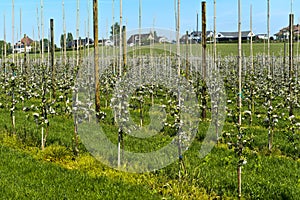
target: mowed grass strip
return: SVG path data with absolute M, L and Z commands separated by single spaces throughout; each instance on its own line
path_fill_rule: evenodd
M 0 158 L 1 162 L 0 167 L 0 189 L 1 199 L 94 199 L 159 199 L 159 196 L 151 194 L 151 191 L 147 190 L 141 186 L 133 185 L 117 180 L 113 180 L 103 176 L 91 177 L 86 173 L 75 170 L 69 170 L 49 162 L 38 161 L 29 155 L 16 150 L 0 145 Z

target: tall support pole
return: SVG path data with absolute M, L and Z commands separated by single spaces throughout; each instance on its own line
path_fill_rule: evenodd
M 253 53 L 253 32 L 252 34 L 253 30 L 253 23 L 252 8 L 252 3 L 250 6 L 250 30 L 251 34 L 250 39 L 250 51 L 251 67 L 251 72 L 252 76 L 254 72 L 254 68 Z
M 196 21 L 196 33 L 198 37 L 199 27 L 199 15 L 197 10 Z
M 88 7 L 87 5 L 88 11 L 88 17 L 87 30 L 88 44 L 87 49 L 87 51 L 88 59 L 90 55 L 89 48 L 90 44 L 89 46 L 90 42 L 89 44 L 90 40 L 90 2 L 91 1 L 87 0 L 88 2 Z M 89 58 L 88 60 L 87 58 L 88 65 L 89 67 Z
M 181 64 L 180 45 L 180 9 L 181 3 L 180 5 L 180 0 L 177 0 L 177 5 L 176 7 L 176 2 L 175 0 L 175 5 L 176 31 L 176 44 L 177 64 L 176 62 L 177 66 L 178 79 L 180 79 L 181 75 Z M 181 170 L 184 170 L 184 174 L 186 172 L 183 158 L 182 151 L 182 127 L 180 123 L 180 115 L 178 119 L 177 118 L 177 123 L 179 123 L 178 138 L 178 147 L 179 165 L 179 180 L 181 180 Z M 179 88 L 177 92 L 178 94 L 178 108 L 181 108 L 181 94 Z
M 188 51 L 189 43 L 189 33 L 190 32 L 186 31 L 186 42 L 185 40 L 186 46 L 186 59 L 185 57 L 186 61 L 186 65 L 185 74 L 187 81 L 189 78 L 189 49 Z
M 14 32 L 15 27 L 14 16 L 14 0 L 12 0 L 12 47 L 13 53 L 12 51 L 13 56 L 13 60 L 12 58 L 13 64 L 15 61 L 15 57 L 14 52 L 15 54 L 14 47 L 15 44 L 14 41 L 15 43 L 14 38 L 14 34 L 15 30 Z
M 36 10 L 37 14 L 36 12 L 37 16 L 37 20 L 38 34 L 38 40 L 39 50 L 40 48 L 40 36 L 41 38 L 40 33 L 40 28 L 39 15 L 39 11 L 37 6 Z M 39 52 L 40 55 L 39 55 L 41 59 L 41 49 Z
M 142 0 L 139 0 L 139 38 L 138 42 L 139 50 L 139 59 L 143 59 L 141 57 L 141 37 L 142 21 Z M 141 64 L 139 64 L 139 76 L 141 79 Z
M 27 43 L 28 39 L 25 33 L 24 35 L 24 43 L 23 41 L 24 47 L 24 72 L 27 76 Z
M 95 106 L 96 110 L 97 118 L 99 117 L 98 113 L 100 112 L 100 91 L 99 72 L 99 57 L 98 38 L 98 0 L 93 0 L 93 21 L 94 41 L 94 67 L 95 85 Z
M 251 103 L 251 112 L 254 113 L 254 95 L 253 96 L 254 90 L 253 86 L 254 80 L 254 65 L 253 48 L 253 26 L 252 7 L 252 3 L 250 6 L 250 30 L 251 34 L 250 39 L 250 59 L 251 65 L 250 69 L 251 79 L 252 81 L 250 87 Z M 252 124 L 253 119 L 251 114 L 250 119 L 250 123 Z
M 206 82 L 205 84 L 206 78 L 206 41 L 206 3 L 204 0 L 202 3 L 202 74 L 203 78 L 202 99 L 202 119 L 205 119 L 206 117 L 206 108 L 207 104 L 206 99 Z
M 52 81 L 51 85 L 52 89 L 52 93 L 54 100 L 56 97 L 56 87 L 55 78 L 56 74 L 55 61 L 55 50 L 54 33 L 54 20 L 52 19 L 50 19 L 50 23 L 51 45 L 51 63 L 52 77 Z
M 139 56 L 142 56 L 140 55 L 141 51 L 140 52 L 141 44 L 141 35 L 142 21 L 142 0 L 139 0 L 139 44 L 138 42 L 139 48 Z
M 238 101 L 238 109 L 239 115 L 238 119 L 239 137 L 240 138 L 242 137 L 240 127 L 241 129 L 242 121 L 242 115 L 241 111 L 242 107 L 242 96 L 241 98 L 242 92 L 242 46 L 241 27 L 241 0 L 238 0 L 238 86 L 239 90 Z M 242 166 L 240 162 L 239 161 L 237 170 L 238 180 L 238 198 L 241 199 L 242 195 L 242 189 L 241 185 L 242 181 Z M 239 151 L 239 160 L 241 157 L 241 151 Z M 239 145 L 239 146 L 243 145 L 240 140 Z M 241 148 L 243 147 L 238 147 Z
M 123 34 L 122 16 L 122 9 L 123 11 L 122 4 L 122 0 L 120 0 L 120 25 L 119 42 L 119 80 L 121 80 L 122 74 L 122 69 L 123 61 L 122 63 L 123 58 L 122 51 L 122 44 Z M 121 165 L 121 141 L 123 137 L 122 134 L 123 134 L 122 129 L 120 126 L 118 133 L 118 167 L 122 166 Z M 121 107 L 121 104 L 118 105 Z
M 66 59 L 67 61 L 66 47 L 67 49 L 66 40 L 67 35 L 66 32 L 66 27 L 65 12 L 65 5 L 64 0 L 62 0 L 62 4 L 63 20 L 63 62 L 65 66 L 67 62 Z
M 77 15 L 76 20 L 76 38 L 77 42 L 76 51 L 76 66 L 79 66 L 79 49 L 80 45 L 79 36 L 79 27 L 80 23 L 79 12 L 79 0 L 77 0 L 77 13 L 76 17 Z
M 41 58 L 43 64 L 44 61 L 44 20 L 43 11 L 44 3 L 43 5 L 43 0 L 41 0 L 41 26 L 42 32 L 41 51 Z
M 216 69 L 216 63 L 217 63 L 216 59 L 217 55 L 217 51 L 216 36 L 216 0 L 214 0 L 214 34 L 213 32 L 214 36 L 214 55 L 213 59 L 214 57 L 214 63 Z
M 50 67 L 50 45 L 52 45 L 48 42 L 47 49 L 47 65 L 49 69 Z M 49 41 L 51 41 L 50 30 L 49 28 L 48 30 L 48 41 Z
M 294 20 L 294 16 L 295 15 L 291 14 L 289 16 L 289 77 L 290 79 L 293 78 L 293 32 Z
M 268 3 L 267 8 L 267 29 L 268 45 L 267 44 L 268 51 L 267 49 L 268 53 L 267 57 L 268 65 L 268 75 L 271 75 L 271 69 L 270 54 L 270 0 L 267 0 L 267 5 Z
M 36 61 L 36 42 L 34 42 L 34 59 L 33 59 L 35 63 Z M 32 33 L 33 41 L 36 41 L 35 34 L 34 26 L 32 26 Z
M 296 56 L 297 54 L 296 58 L 297 57 L 296 63 L 297 63 L 295 67 L 296 67 L 295 69 L 295 73 L 296 83 L 298 80 L 298 75 L 299 61 L 299 35 L 300 37 L 299 30 L 299 24 L 300 18 L 298 18 L 297 31 L 298 32 L 297 35 L 297 49 Z
M 123 26 L 122 32 L 123 42 L 123 67 L 124 71 L 127 64 L 127 59 L 126 54 L 127 56 L 127 48 L 126 33 L 126 26 Z
M 122 28 L 123 28 L 122 21 L 123 17 L 122 12 L 123 11 L 122 4 L 122 0 L 120 0 L 120 26 L 119 41 L 119 77 L 123 76 L 122 75 L 122 68 L 123 64 L 122 55 L 122 42 L 123 44 L 122 40 L 123 42 L 122 31 L 123 33 Z
M 176 22 L 177 20 L 176 27 L 176 38 L 177 48 L 176 46 L 177 54 L 177 62 L 178 76 L 180 76 L 181 65 L 180 56 L 180 0 L 177 0 L 177 18 Z
M 292 88 L 293 76 L 294 76 L 293 71 L 294 70 L 293 67 L 293 38 L 294 20 L 294 14 L 291 13 L 289 16 L 289 85 L 290 101 L 290 105 L 289 116 L 292 116 L 293 114 L 293 102 L 292 104 L 293 92 Z
M 4 13 L 4 57 L 3 61 L 4 59 L 3 63 L 3 67 L 5 76 L 6 76 L 7 69 L 6 68 L 6 55 L 7 51 L 6 46 L 6 17 Z
M 118 73 L 116 71 L 116 63 L 115 59 L 116 55 L 116 46 L 117 42 L 116 44 L 115 27 L 115 0 L 112 0 L 112 21 L 113 23 L 112 28 L 112 32 L 113 48 L 113 70 L 114 74 Z

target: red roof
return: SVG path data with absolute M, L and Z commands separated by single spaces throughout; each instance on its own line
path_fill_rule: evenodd
M 27 36 L 26 39 L 24 36 L 21 40 L 21 43 L 24 44 L 26 43 L 27 46 L 30 46 L 33 41 L 32 39 Z

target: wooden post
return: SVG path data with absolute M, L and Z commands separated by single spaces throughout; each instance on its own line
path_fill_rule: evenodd
M 189 53 L 188 49 L 189 41 L 189 36 L 188 38 L 189 34 L 187 30 L 186 33 L 186 42 L 185 40 L 186 44 L 186 69 L 185 74 L 187 81 L 189 78 L 189 56 L 188 51 Z
M 267 33 L 268 41 L 267 39 L 268 45 L 267 43 L 268 53 L 267 57 L 268 65 L 268 75 L 271 75 L 271 68 L 270 64 L 271 66 L 270 57 L 270 0 L 266 1 L 268 2 L 267 9 Z
M 286 69 L 286 58 L 287 54 L 286 41 L 286 35 L 284 35 L 284 52 L 283 65 L 284 79 L 285 80 L 286 80 L 288 75 L 287 76 Z
M 6 70 L 7 72 L 6 67 L 6 50 L 7 52 L 6 45 L 6 19 L 4 14 L 4 57 L 3 61 L 4 59 L 3 63 L 3 67 L 5 76 L 6 76 Z
M 177 17 L 176 22 L 177 20 L 176 27 L 176 32 L 177 48 L 176 46 L 177 52 L 177 61 L 178 73 L 178 77 L 180 77 L 181 64 L 180 53 L 180 0 L 177 0 Z
M 79 22 L 80 24 L 79 19 L 79 0 L 77 0 L 77 13 L 76 17 L 77 15 L 76 20 L 76 39 L 77 43 L 76 50 L 76 66 L 80 65 L 79 64 L 79 52 L 80 44 L 81 40 L 79 40 L 79 25 L 80 27 Z
M 216 61 L 217 55 L 217 51 L 216 36 L 216 0 L 214 0 L 214 34 L 213 32 L 214 38 L 214 54 L 213 52 L 214 57 L 213 57 L 214 59 L 214 63 L 216 69 L 217 67 L 217 59 Z
M 24 41 L 25 39 L 24 44 L 24 71 L 26 75 L 27 73 L 27 37 L 25 33 L 24 36 Z
M 250 6 L 250 30 L 251 34 L 250 39 L 250 51 L 251 67 L 251 74 L 253 77 L 254 73 L 253 75 L 254 71 L 254 67 L 253 54 L 253 36 L 252 34 L 253 30 L 252 17 L 252 3 Z
M 238 0 L 238 87 L 239 91 L 238 100 L 238 109 L 239 115 L 238 119 L 239 137 L 240 138 L 242 137 L 241 134 L 242 116 L 241 112 L 242 106 L 242 61 L 242 45 L 241 26 L 241 4 L 240 0 Z M 238 198 L 241 199 L 242 195 L 242 190 L 241 186 L 242 180 L 242 166 L 240 162 L 241 156 L 241 150 L 239 150 L 239 160 L 237 169 L 238 183 Z M 242 144 L 243 146 L 241 138 L 239 141 L 239 148 L 243 148 L 242 146 Z
M 198 37 L 199 27 L 199 15 L 197 11 L 196 22 L 196 33 Z
M 206 117 L 206 108 L 207 104 L 206 99 L 206 62 L 206 3 L 204 0 L 202 3 L 202 74 L 203 78 L 202 99 L 202 119 L 205 119 Z
M 41 0 L 41 28 L 42 34 L 41 49 L 41 58 L 43 64 L 44 61 L 44 23 L 43 8 L 43 0 Z
M 93 27 L 94 35 L 94 67 L 95 85 L 95 100 L 96 114 L 99 121 L 99 117 L 98 113 L 100 112 L 100 91 L 99 72 L 99 58 L 98 39 L 98 0 L 93 0 L 93 23 L 94 29 Z
M 122 29 L 123 27 L 122 22 L 123 18 L 122 11 L 123 11 L 122 4 L 122 0 L 120 0 L 120 22 L 119 27 L 120 25 L 119 38 L 119 77 L 122 77 L 122 72 L 123 62 L 122 55 L 123 57 L 122 52 L 122 42 L 123 44 L 122 39 L 123 41 L 122 33 Z
M 37 20 L 38 34 L 38 38 L 39 52 L 39 58 L 41 58 L 41 50 L 40 45 L 41 47 L 40 42 L 41 35 L 40 37 L 41 34 L 40 33 L 40 28 L 39 15 L 39 11 L 37 6 L 36 10 L 37 14 Z
M 11 57 L 13 57 L 12 62 L 14 63 L 15 62 L 14 49 L 14 44 L 15 46 L 14 41 L 14 27 L 15 29 L 14 22 L 14 0 L 12 0 L 12 47 L 13 53 L 12 51 L 13 56 Z
M 293 38 L 294 20 L 294 16 L 295 15 L 291 14 L 289 16 L 289 85 L 290 101 L 290 105 L 289 116 L 292 116 L 293 114 L 293 105 L 292 101 L 293 95 L 292 85 L 293 79 Z
M 123 33 L 123 72 L 125 72 L 127 63 L 127 56 L 126 58 L 127 52 L 127 47 L 126 32 L 126 26 L 123 26 L 122 33 L 123 31 L 122 35 Z
M 54 33 L 54 20 L 52 19 L 50 19 L 50 24 L 51 44 L 50 48 L 51 46 L 51 61 L 52 77 L 52 85 L 51 83 L 53 97 L 55 100 L 56 96 L 56 87 L 55 78 L 56 74 L 55 61 L 55 50 Z
M 250 70 L 251 78 L 252 82 L 250 87 L 251 101 L 251 111 L 253 114 L 255 110 L 254 109 L 254 91 L 253 85 L 254 81 L 254 66 L 253 49 L 253 34 L 252 36 L 253 28 L 253 22 L 252 7 L 252 3 L 250 6 L 250 30 L 251 34 L 250 41 L 250 51 L 251 67 L 251 72 Z M 250 124 L 252 124 L 253 118 L 251 114 L 250 119 Z
M 67 37 L 66 33 L 66 29 L 65 14 L 65 7 L 64 0 L 62 2 L 63 21 L 63 56 L 64 64 L 65 66 L 67 62 L 66 59 L 67 61 L 66 50 L 66 37 Z
M 115 28 L 115 16 L 114 12 L 115 6 L 114 0 L 112 0 L 112 23 L 113 21 L 112 30 L 113 50 L 113 74 L 115 75 L 117 73 L 116 70 L 117 72 L 116 67 L 116 58 L 115 60 L 116 52 L 116 48 L 117 42 L 116 44 Z
M 293 76 L 293 33 L 294 19 L 294 15 L 292 14 L 290 14 L 289 19 L 289 78 L 291 79 Z

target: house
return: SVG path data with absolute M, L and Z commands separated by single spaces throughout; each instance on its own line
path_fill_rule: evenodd
M 257 34 L 256 37 L 257 40 L 267 40 L 268 39 L 268 35 L 266 34 Z
M 14 52 L 17 53 L 24 53 L 25 51 L 25 45 L 26 47 L 26 52 L 28 53 L 30 52 L 32 48 L 31 45 L 33 42 L 33 40 L 32 39 L 28 37 L 25 37 L 23 38 L 14 45 Z
M 127 41 L 127 43 L 129 46 L 140 45 L 138 44 L 144 45 L 148 45 L 151 43 L 149 42 L 159 43 L 159 41 L 163 41 L 163 38 L 158 37 L 155 30 L 154 32 L 150 31 L 150 33 L 142 34 L 135 34 L 131 35 Z
M 162 36 L 158 37 L 158 43 L 161 43 L 159 44 L 164 43 L 170 43 L 170 42 L 166 37 Z
M 98 44 L 101 46 L 114 46 L 114 42 L 112 40 L 108 39 L 100 39 L 99 41 L 98 39 Z
M 114 42 L 110 40 L 106 40 L 104 43 L 105 46 L 114 46 Z
M 289 26 L 287 27 L 283 27 L 285 28 L 280 29 L 278 33 L 274 34 L 275 35 L 277 39 L 281 40 L 288 39 L 289 35 Z M 293 30 L 294 38 L 298 38 L 297 37 L 300 33 L 300 25 L 298 24 L 293 26 Z
M 218 32 L 216 36 L 216 40 L 219 42 L 229 42 L 238 41 L 238 36 L 239 36 L 238 32 Z M 253 32 L 249 31 L 243 31 L 242 30 L 241 35 L 243 41 L 251 39 L 250 38 L 252 34 L 252 37 L 256 36 L 255 35 Z

